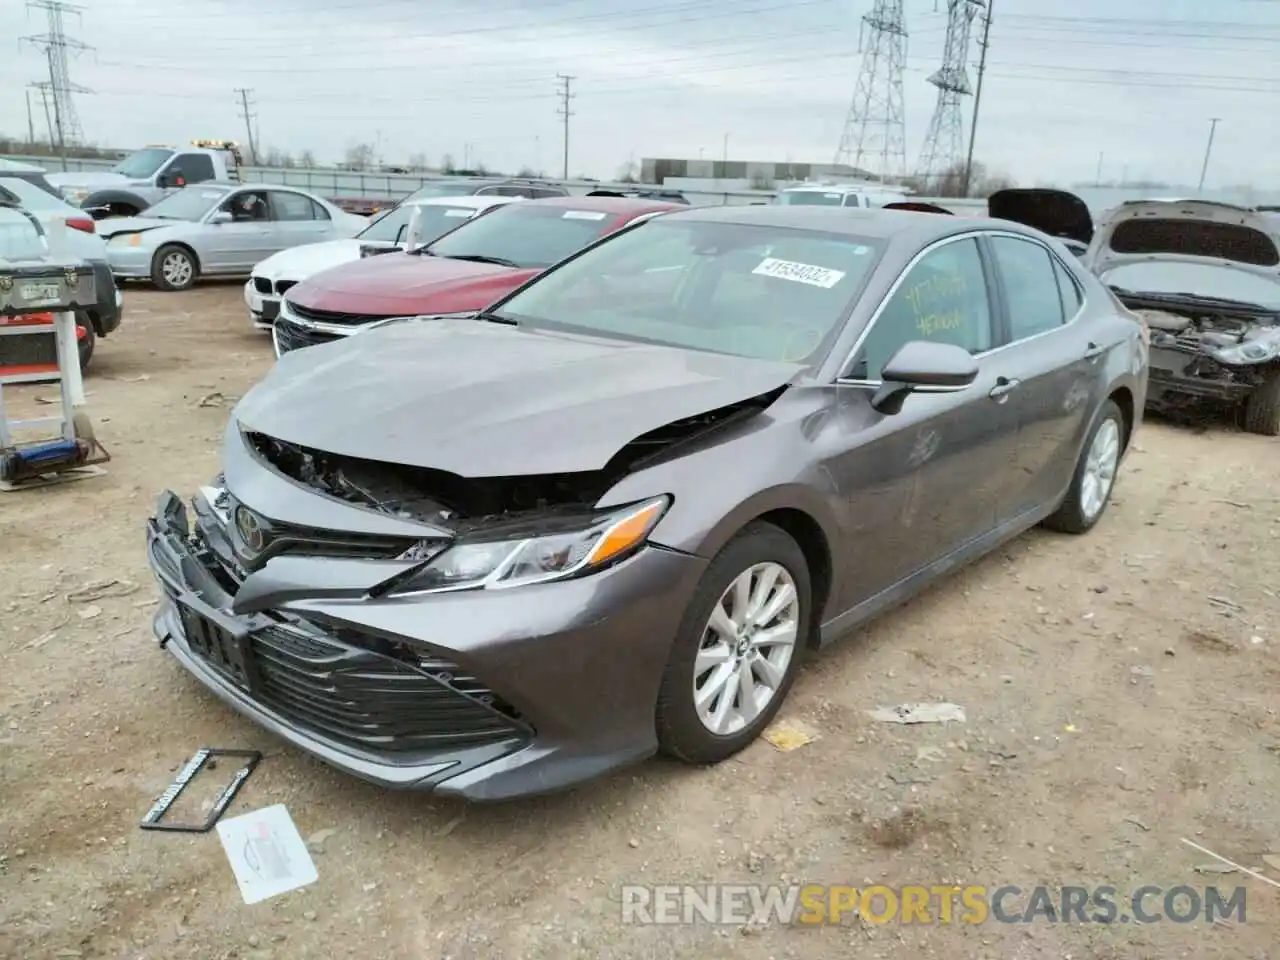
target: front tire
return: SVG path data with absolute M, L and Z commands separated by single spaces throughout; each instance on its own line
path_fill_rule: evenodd
M 1109 399 L 1104 403 L 1084 445 L 1066 497 L 1056 512 L 1044 521 L 1044 526 L 1062 532 L 1082 535 L 1096 525 L 1109 502 L 1120 460 L 1127 441 L 1124 417 L 1118 406 Z
M 199 271 L 195 256 L 189 249 L 175 244 L 167 244 L 159 249 L 153 257 L 151 273 L 152 282 L 159 289 L 165 291 L 178 291 L 190 289 L 198 279 Z
M 721 762 L 747 747 L 777 714 L 797 674 L 806 648 L 812 593 L 810 572 L 803 551 L 787 533 L 769 523 L 757 522 L 748 525 L 721 550 L 703 575 L 680 625 L 662 681 L 656 711 L 656 730 L 661 752 L 688 763 L 704 764 Z
M 1280 436 L 1280 371 L 1274 371 L 1247 397 L 1244 414 L 1244 429 L 1251 433 L 1266 436 Z

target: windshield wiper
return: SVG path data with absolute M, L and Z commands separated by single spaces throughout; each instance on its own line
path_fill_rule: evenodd
M 507 259 L 476 254 L 468 254 L 466 255 L 445 255 L 446 258 L 464 261 L 490 264 L 513 268 L 520 269 L 521 265 L 513 261 Z
M 482 311 L 475 315 L 475 319 L 511 326 L 519 326 L 519 321 L 514 317 L 493 311 Z

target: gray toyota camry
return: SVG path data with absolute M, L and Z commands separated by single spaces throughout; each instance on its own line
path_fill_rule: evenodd
M 721 761 L 750 744 L 781 707 L 805 655 L 1037 523 L 1078 535 L 1098 523 L 1143 409 L 1148 348 L 1145 328 L 1056 240 L 1016 223 L 899 211 L 757 206 L 688 209 L 640 223 L 569 258 L 473 318 L 409 318 L 385 322 L 343 342 L 288 354 L 236 407 L 224 437 L 223 472 L 188 503 L 164 493 L 148 529 L 150 563 L 165 595 L 154 625 L 161 645 L 224 700 L 287 740 L 337 767 L 379 784 L 492 800 L 565 788 L 660 751 L 695 764 Z

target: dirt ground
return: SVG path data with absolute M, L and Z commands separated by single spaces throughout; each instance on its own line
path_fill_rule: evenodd
M 1223 426 L 1200 430 L 1154 423 L 1143 427 L 1103 523 L 1082 539 L 1033 532 L 810 662 L 783 712 L 819 731 L 819 740 L 785 753 L 762 741 L 721 767 L 697 771 L 657 760 L 567 795 L 484 808 L 379 790 L 321 766 L 226 709 L 158 648 L 149 629 L 156 591 L 144 564 L 143 521 L 162 487 L 188 494 L 217 470 L 217 445 L 231 405 L 271 364 L 269 341 L 249 328 L 238 284 L 172 294 L 129 289 L 123 328 L 100 346 L 87 386 L 99 436 L 114 454 L 105 477 L 0 499 L 0 956 L 19 958 L 629 958 L 1022 958 L 1266 958 L 1280 944 L 1280 889 L 1238 872 L 1214 872 L 1214 859 L 1181 843 L 1184 838 L 1280 882 L 1280 444 Z M 1113 885 L 1124 895 L 1142 885 L 1247 888 L 1245 923 L 874 925 L 852 917 L 840 926 L 624 925 L 619 904 L 623 884 L 703 884 L 738 883 Z M 246 907 L 216 836 L 143 833 L 136 822 L 200 745 L 262 749 L 266 756 L 228 815 L 283 802 L 312 846 L 320 880 L 305 889 Z M 967 708 L 965 724 L 897 726 L 871 720 L 869 707 L 944 700 Z M 113 578 L 115 595 L 84 599 L 78 588 Z M 25 389 L 28 410 L 50 389 Z

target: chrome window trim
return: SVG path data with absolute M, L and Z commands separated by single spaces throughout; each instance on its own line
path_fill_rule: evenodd
M 971 239 L 980 242 L 983 237 L 1008 237 L 1033 243 L 1047 252 L 1052 261 L 1062 264 L 1062 258 L 1058 257 L 1050 247 L 1037 238 L 1012 231 L 977 229 L 936 240 L 920 250 L 911 259 L 886 293 L 840 366 L 841 370 L 848 369 L 869 334 L 887 306 L 906 278 L 922 259 L 933 251 L 951 243 Z M 1027 343 L 1065 328 L 1078 320 L 1083 313 L 1087 304 L 1085 292 L 1071 270 L 1064 265 L 1067 274 L 1076 288 L 1080 305 L 1076 313 L 1058 327 L 1016 340 L 973 354 L 974 359 L 978 361 L 999 353 L 1010 347 Z M 842 385 L 864 387 L 880 387 L 884 381 L 877 379 L 844 378 L 837 376 L 835 383 Z M 945 390 L 929 392 L 955 392 L 949 388 Z

